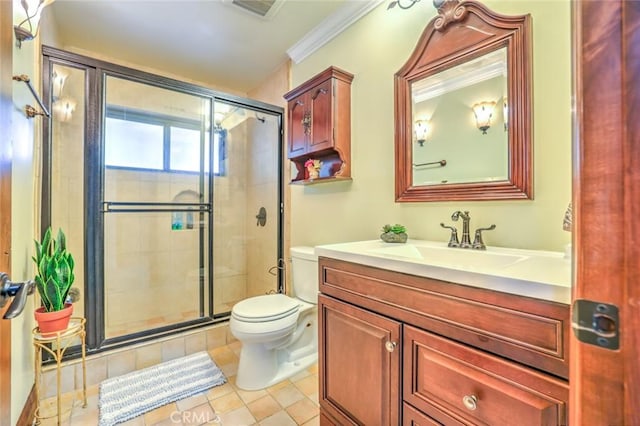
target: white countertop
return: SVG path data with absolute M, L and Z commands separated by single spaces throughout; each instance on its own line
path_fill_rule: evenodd
M 567 304 L 571 303 L 571 260 L 566 258 L 563 253 L 546 251 L 514 249 L 488 246 L 486 251 L 470 249 L 448 248 L 447 243 L 409 239 L 406 244 L 386 243 L 380 240 L 363 241 L 315 246 L 316 255 L 365 265 L 413 275 L 420 276 L 550 301 Z

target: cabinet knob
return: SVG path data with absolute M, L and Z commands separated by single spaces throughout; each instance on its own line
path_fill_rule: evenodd
M 397 343 L 393 341 L 388 341 L 385 343 L 385 347 L 388 352 L 394 352 L 395 349 L 397 345 Z
M 476 410 L 477 406 L 478 398 L 474 395 L 468 396 L 470 395 L 465 395 L 462 399 L 464 406 L 468 409 L 472 411 Z

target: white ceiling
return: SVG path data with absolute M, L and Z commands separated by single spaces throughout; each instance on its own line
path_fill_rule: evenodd
M 311 32 L 319 26 L 329 28 L 329 37 L 338 30 L 336 25 L 326 25 L 336 20 L 337 15 L 353 14 L 354 6 L 359 8 L 381 2 L 372 0 L 285 0 L 275 15 L 269 19 L 262 18 L 230 4 L 228 0 L 58 0 L 46 9 L 54 23 L 61 48 L 70 50 L 74 48 L 98 53 L 98 57 L 108 57 L 181 76 L 210 85 L 240 92 L 246 92 L 260 85 L 266 77 L 288 59 L 287 52 Z

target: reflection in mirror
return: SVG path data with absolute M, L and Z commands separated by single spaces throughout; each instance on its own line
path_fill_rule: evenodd
M 413 185 L 445 184 L 508 180 L 508 136 L 505 116 L 501 107 L 507 98 L 507 58 L 506 47 L 411 83 L 411 91 L 415 142 L 413 146 Z

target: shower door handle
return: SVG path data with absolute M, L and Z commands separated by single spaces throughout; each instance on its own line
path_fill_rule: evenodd
M 257 220 L 257 226 L 261 226 L 264 227 L 266 223 L 267 215 L 266 210 L 264 207 L 260 207 L 258 214 L 258 215 L 255 216 Z

